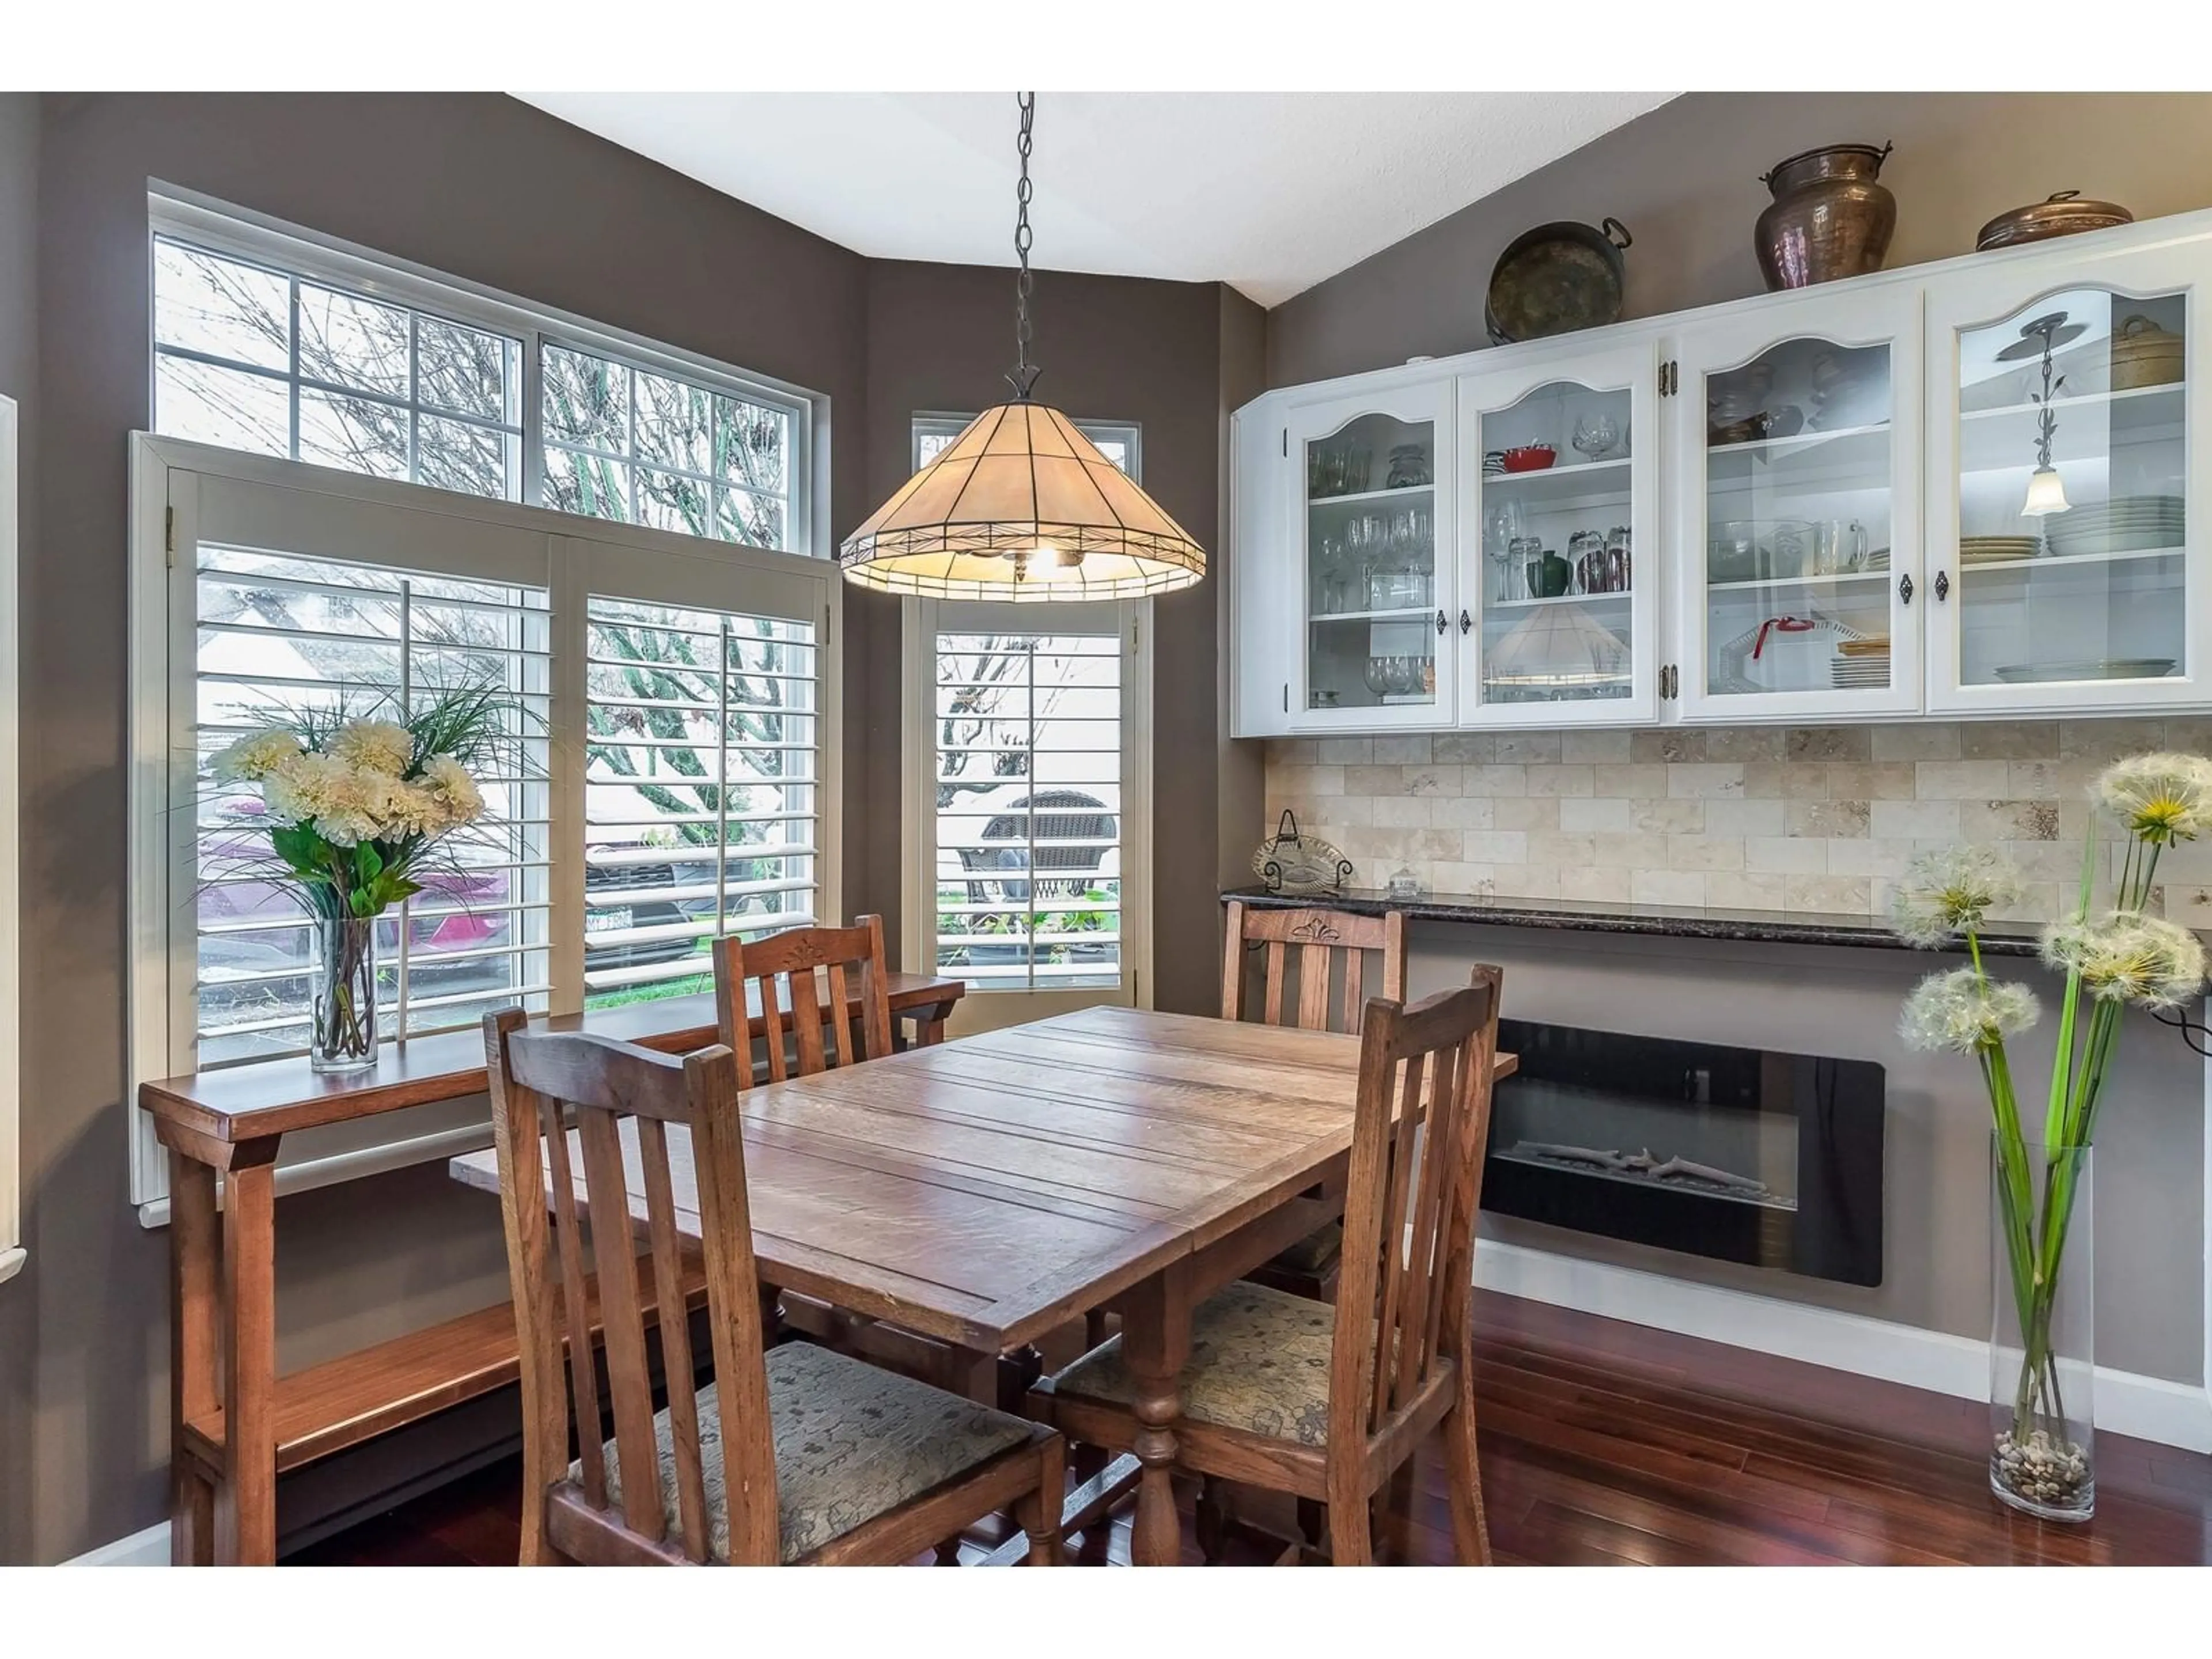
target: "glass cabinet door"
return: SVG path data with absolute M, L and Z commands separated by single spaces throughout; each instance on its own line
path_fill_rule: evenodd
M 1480 552 L 1462 567 L 1457 626 L 1468 641 L 1462 717 L 1468 725 L 1618 723 L 1656 715 L 1657 678 L 1651 659 L 1656 556 L 1656 353 L 1647 343 L 1464 379 L 1460 390 L 1461 477 L 1469 504 L 1463 544 Z
M 2103 263 L 2127 282 L 2034 289 L 2024 276 L 2008 276 L 2001 295 L 1983 278 L 1938 300 L 1930 319 L 1931 341 L 1946 364 L 1937 486 L 1948 493 L 1933 556 L 1936 666 L 1931 701 L 1948 709 L 2150 705 L 2202 696 L 2204 595 L 2193 590 L 2191 425 L 2189 416 L 2192 289 L 2169 251 Z
M 1695 470 L 1682 494 L 1683 635 L 1676 680 L 1687 714 L 1717 720 L 1795 715 L 1813 720 L 1918 708 L 1921 692 L 1917 633 L 1917 298 L 1910 294 L 1824 296 L 1779 319 L 1763 317 L 1686 335 L 1677 376 L 1679 452 Z
M 1304 729 L 1433 725 L 1452 705 L 1452 658 L 1440 648 L 1452 599 L 1450 564 L 1438 559 L 1439 538 L 1449 538 L 1449 382 L 1293 410 L 1285 436 L 1297 502 L 1291 520 L 1300 545 L 1303 582 L 1304 709 L 1296 724 Z

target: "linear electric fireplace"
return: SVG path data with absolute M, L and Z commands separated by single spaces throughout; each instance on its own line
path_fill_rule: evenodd
M 1517 1055 L 1519 1071 L 1496 1088 L 1481 1203 L 1490 1212 L 1707 1256 L 1863 1285 L 1879 1285 L 1882 1276 L 1884 1068 L 1872 1062 L 1680 1042 L 1509 1019 L 1499 1022 L 1499 1047 Z

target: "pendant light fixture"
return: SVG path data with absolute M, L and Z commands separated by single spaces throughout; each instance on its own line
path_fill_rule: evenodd
M 1035 98 L 1019 94 L 1016 318 L 1017 364 L 1007 378 L 1014 396 L 980 415 L 840 546 L 839 560 L 848 580 L 881 591 L 934 598 L 1024 602 L 1115 599 L 1171 591 L 1202 580 L 1206 557 L 1200 544 L 1084 436 L 1064 414 L 1031 398 L 1040 369 L 1030 363 L 1030 163 Z
M 2054 347 L 2067 344 L 2086 332 L 2086 325 L 2070 322 L 2063 310 L 2039 318 L 2022 326 L 2022 338 L 1996 355 L 1998 362 L 2022 361 L 2039 356 L 2041 360 L 2041 392 L 2029 392 L 2029 401 L 2039 408 L 2036 467 L 2031 475 L 2021 513 L 2023 517 L 2039 517 L 2069 510 L 2062 479 L 2051 459 L 2056 420 L 2051 398 L 2065 384 L 2064 375 L 2053 376 Z

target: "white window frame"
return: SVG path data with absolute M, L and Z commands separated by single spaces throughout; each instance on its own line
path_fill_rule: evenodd
M 1141 483 L 1142 459 L 1142 427 L 1133 422 L 1082 419 L 1071 422 L 1079 432 L 1097 444 L 1107 440 L 1125 444 L 1129 465 L 1123 470 L 1133 480 Z M 911 422 L 910 459 L 914 470 L 919 471 L 924 463 L 921 447 L 925 437 L 939 437 L 949 442 L 975 419 L 975 412 L 923 411 L 915 415 Z
M 410 537 L 392 562 L 471 578 L 484 574 L 482 549 L 496 543 L 510 562 L 533 562 L 550 594 L 553 710 L 548 781 L 552 793 L 551 1012 L 580 1009 L 584 991 L 584 619 L 589 594 L 802 617 L 817 623 L 817 902 L 822 915 L 842 915 L 842 623 L 836 566 L 824 560 L 599 520 L 142 434 L 131 437 L 130 928 L 130 1195 L 146 1226 L 167 1221 L 167 1157 L 135 1099 L 139 1081 L 189 1073 L 196 1030 L 190 981 L 176 969 L 178 915 L 198 939 L 191 910 L 174 899 L 179 879 L 171 803 L 188 785 L 178 765 L 179 720 L 187 733 L 197 712 L 172 707 L 178 689 L 196 667 L 196 605 L 183 552 L 198 546 L 198 505 L 204 491 L 238 484 L 289 493 L 287 509 L 304 516 L 409 513 L 428 533 Z M 479 1103 L 422 1108 L 291 1138 L 277 1170 L 280 1195 L 489 1145 L 489 1115 Z
M 21 1087 L 19 822 L 20 805 L 20 648 L 19 414 L 14 400 L 0 395 L 0 1283 L 15 1275 L 25 1263 L 21 1221 L 20 1091 Z
M 792 442 L 787 467 L 787 552 L 824 559 L 830 557 L 828 517 L 830 400 L 826 396 L 608 325 L 259 215 L 173 185 L 154 181 L 149 190 L 148 408 L 151 410 L 154 382 L 152 287 L 155 238 L 163 236 L 337 289 L 507 336 L 521 341 L 521 503 L 544 504 L 541 355 L 545 345 L 570 348 L 786 412 L 791 419 Z M 621 521 L 590 519 L 594 526 Z
M 988 1005 L 1025 1006 L 1031 1018 L 1050 1010 L 1099 1003 L 1153 1006 L 1153 792 L 1152 599 L 1141 599 L 1044 606 L 917 599 L 902 600 L 902 659 L 906 668 L 902 715 L 902 811 L 904 878 L 901 957 L 908 972 L 936 974 L 936 640 L 941 632 L 1048 633 L 1058 618 L 1064 631 L 1116 635 L 1121 644 L 1122 789 L 1120 811 L 1121 982 L 1118 988 L 975 989 L 955 1013 L 991 1018 Z

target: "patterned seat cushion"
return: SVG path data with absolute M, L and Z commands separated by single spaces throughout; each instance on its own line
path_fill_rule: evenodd
M 1179 1385 L 1183 1415 L 1189 1419 L 1317 1448 L 1328 1443 L 1328 1384 L 1335 1310 L 1332 1306 L 1252 1283 L 1237 1281 L 1200 1304 L 1192 1314 L 1192 1348 Z M 1133 1381 L 1121 1361 L 1121 1339 L 1117 1335 L 1055 1375 L 1055 1393 L 1127 1405 L 1134 1399 Z
M 1333 1222 L 1310 1234 L 1272 1258 L 1268 1265 L 1286 1272 L 1317 1277 L 1325 1274 L 1342 1254 L 1343 1230 L 1341 1222 Z
M 1030 1438 L 1032 1424 L 805 1342 L 780 1346 L 765 1355 L 778 1487 L 781 1557 L 787 1565 Z M 717 1391 L 712 1385 L 698 1394 L 701 1446 L 713 1558 L 727 1559 L 731 1531 Z M 669 1537 L 681 1537 L 669 1413 L 663 1409 L 654 1421 Z M 605 1443 L 610 1507 L 618 1507 L 621 1492 L 618 1449 L 611 1438 Z M 581 1480 L 580 1463 L 570 1466 L 570 1480 Z

